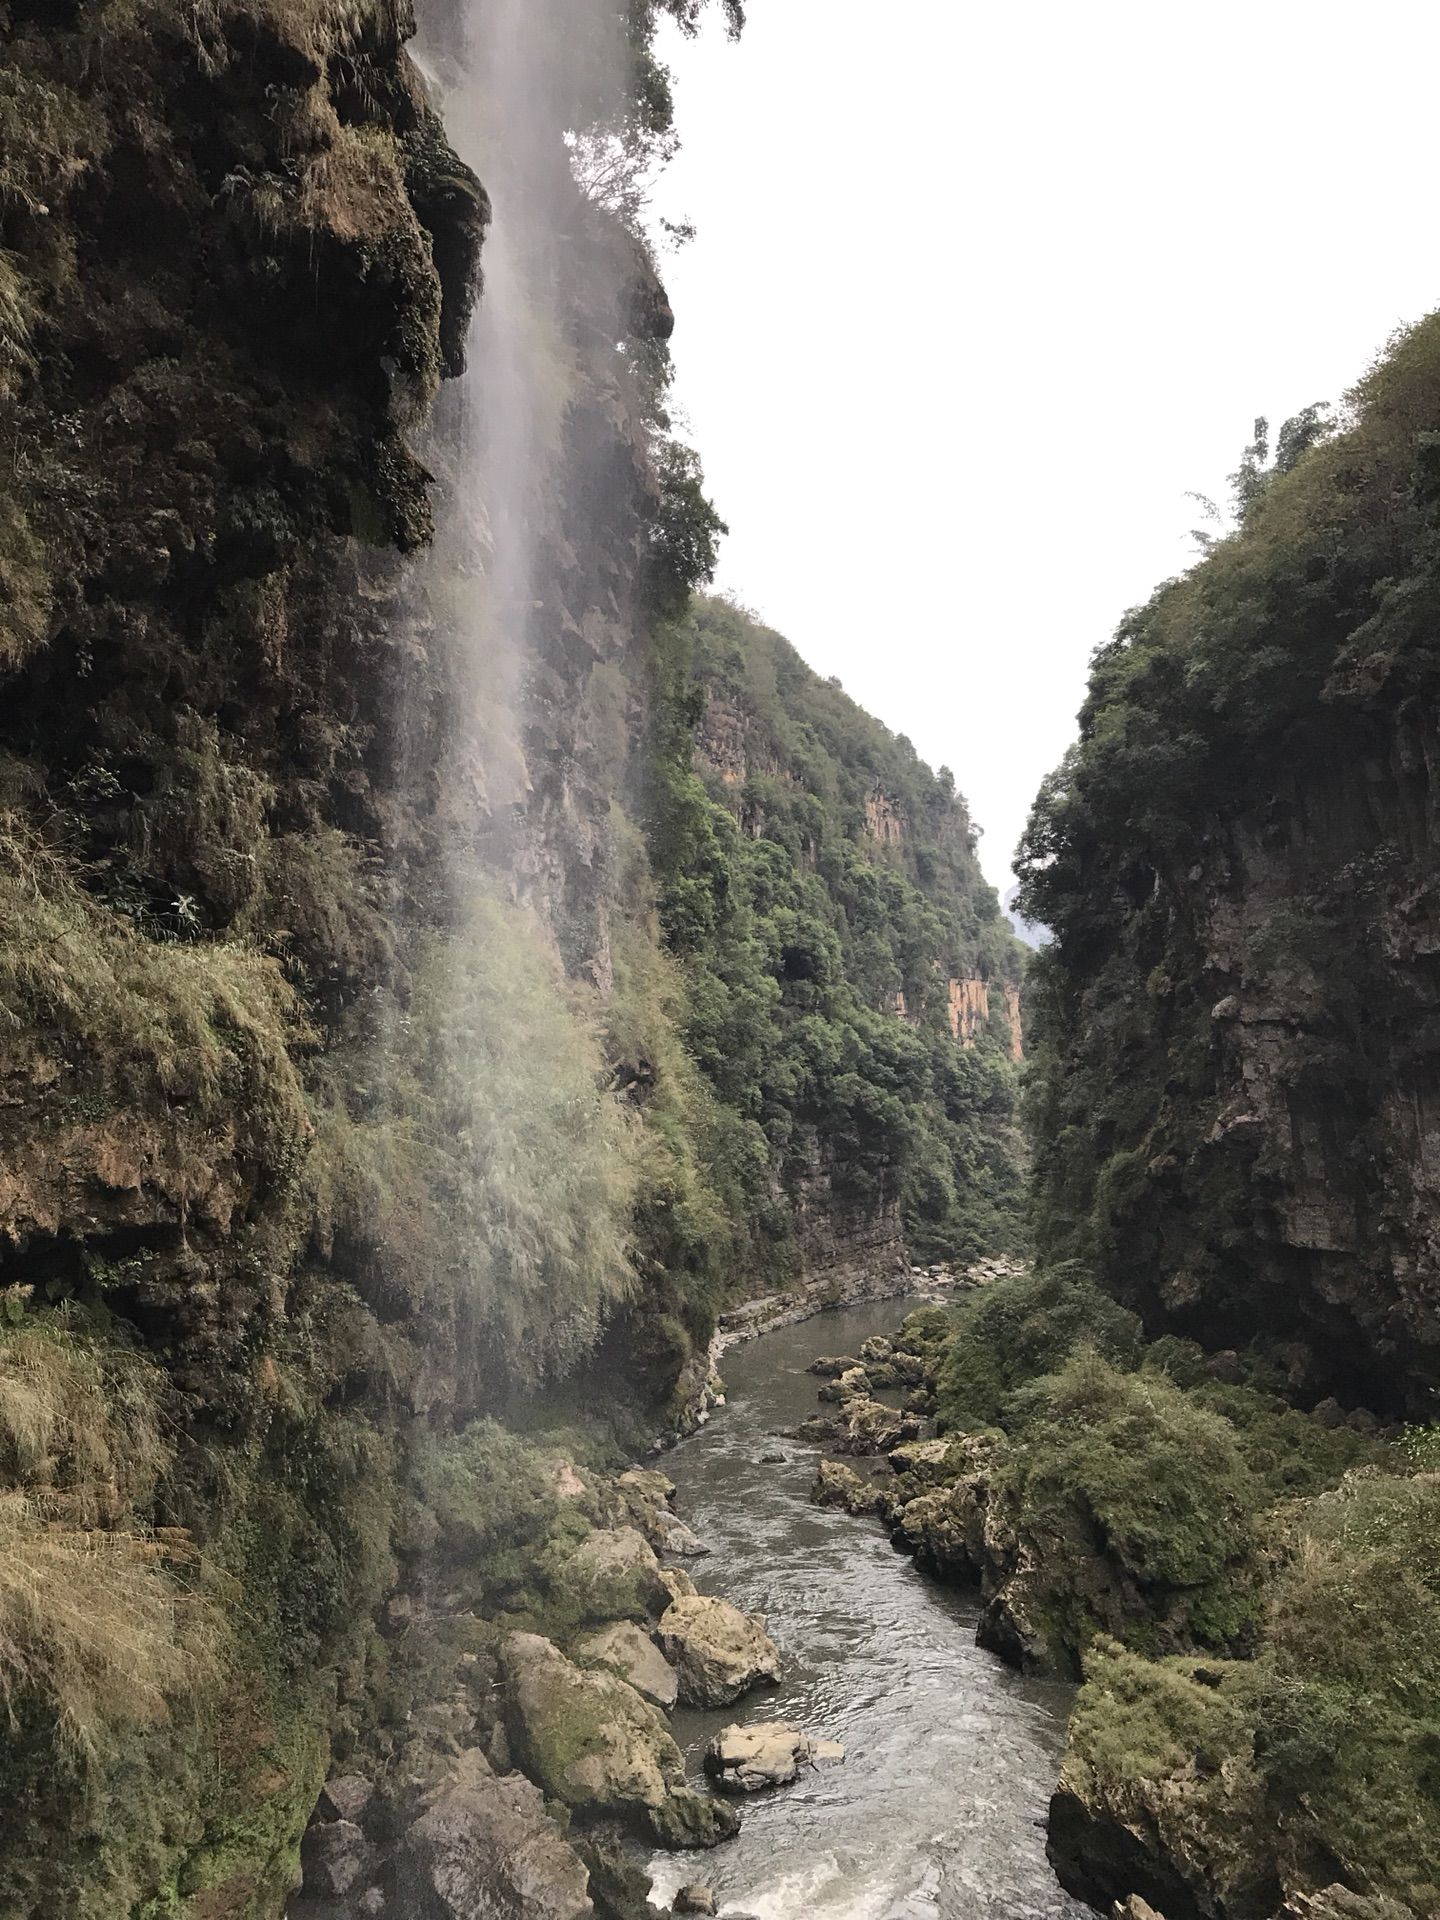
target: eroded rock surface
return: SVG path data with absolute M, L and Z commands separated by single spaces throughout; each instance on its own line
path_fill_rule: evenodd
M 793 1783 L 803 1767 L 844 1758 L 844 1748 L 837 1742 L 811 1739 L 801 1728 L 785 1720 L 727 1726 L 711 1741 L 705 1752 L 705 1770 L 723 1792 L 750 1793 Z
M 625 1680 L 650 1701 L 667 1711 L 677 1703 L 678 1675 L 648 1632 L 633 1622 L 616 1622 L 580 1640 L 575 1650 L 581 1660 L 615 1669 Z
M 748 1615 L 724 1599 L 694 1593 L 674 1599 L 660 1620 L 659 1643 L 678 1671 L 680 1697 L 686 1704 L 708 1707 L 728 1706 L 757 1683 L 779 1683 L 780 1653 L 758 1616 Z

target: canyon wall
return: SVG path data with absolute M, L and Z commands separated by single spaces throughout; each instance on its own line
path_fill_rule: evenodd
M 487 1692 L 504 1623 L 575 1632 L 559 1544 L 622 1524 L 613 1492 L 505 1432 L 498 1415 L 611 1463 L 693 1413 L 719 1308 L 767 1283 L 897 1262 L 905 1227 L 947 1251 L 1014 1239 L 1021 1177 L 1003 1032 L 954 1047 L 935 973 L 1019 980 L 952 790 L 773 641 L 790 719 L 740 702 L 740 781 L 695 759 L 708 635 L 731 615 L 690 599 L 711 568 L 720 525 L 664 415 L 671 317 L 650 246 L 573 137 L 664 142 L 669 91 L 650 44 L 658 9 L 537 0 L 515 15 L 534 61 L 523 132 L 542 210 L 520 249 L 537 285 L 507 343 L 472 315 L 516 239 L 511 163 L 486 104 L 472 33 L 499 18 L 489 4 L 426 10 L 422 67 L 409 57 L 410 9 L 389 0 L 13 1 L 0 80 L 0 904 L 0 1696 L 7 1706 L 0 1911 L 278 1920 L 320 1787 L 336 1764 L 365 1769 L 395 1838 L 465 1747 L 475 1801 L 497 1808 L 479 1750 L 505 1752 Z M 906 833 L 882 846 L 865 833 L 865 795 L 893 795 Z M 476 451 L 520 447 L 530 483 L 518 493 Z M 498 1800 L 542 1819 L 518 1775 Z M 903 989 L 920 1027 L 886 1009 Z
M 1038 960 L 1029 999 L 1040 1064 L 1034 1093 L 1043 1246 L 1094 1261 L 1111 1289 L 1141 1311 L 1150 1330 L 1189 1333 L 1214 1349 L 1260 1341 L 1291 1393 L 1429 1419 L 1440 1384 L 1440 1269 L 1436 1234 L 1440 904 L 1436 889 L 1436 594 L 1440 325 L 1431 319 L 1403 337 L 1358 388 L 1341 431 L 1270 482 L 1234 536 L 1128 620 L 1095 664 L 1079 747 L 1043 792 L 1028 832 L 1023 907 L 1057 936 Z

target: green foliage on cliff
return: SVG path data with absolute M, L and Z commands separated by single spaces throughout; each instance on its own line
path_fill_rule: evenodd
M 1259 442 L 1239 475 L 1239 525 L 1187 574 L 1162 586 L 1095 655 L 1076 748 L 1040 791 L 1021 850 L 1022 910 L 1055 933 L 1033 971 L 1030 1115 L 1036 1146 L 1036 1233 L 1049 1257 L 1081 1256 L 1148 1321 L 1233 1347 L 1260 1336 L 1286 1345 L 1300 1391 L 1423 1413 L 1440 1373 L 1435 1317 L 1407 1276 L 1422 1207 L 1415 1181 L 1413 1102 L 1433 1079 L 1436 1037 L 1429 973 L 1412 942 L 1434 913 L 1426 711 L 1435 696 L 1440 319 L 1430 318 L 1396 341 L 1350 396 L 1337 432 L 1325 435 L 1315 414 L 1294 423 L 1273 466 L 1261 466 Z
M 828 1209 L 832 1192 L 842 1215 L 860 1222 L 903 1206 L 905 1225 L 919 1251 L 964 1255 L 1015 1243 L 1020 1233 L 1020 1158 L 1012 1124 L 1015 1089 L 1002 987 L 1019 983 L 1020 955 L 977 868 L 968 818 L 948 774 L 932 775 L 912 750 L 808 669 L 786 643 L 723 601 L 699 601 L 686 619 L 660 629 L 651 660 L 651 743 L 643 801 L 663 927 L 686 984 L 685 1040 L 724 1109 L 754 1145 L 734 1172 L 745 1190 L 750 1260 L 763 1272 L 783 1274 L 794 1261 L 792 1208 Z M 991 1015 L 972 1050 L 958 1046 L 947 1021 L 947 982 L 977 976 L 992 982 Z

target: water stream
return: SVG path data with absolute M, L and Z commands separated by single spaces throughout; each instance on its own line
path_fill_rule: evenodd
M 746 1801 L 741 1837 L 711 1854 L 657 1855 L 650 1864 L 658 1900 L 693 1880 L 713 1887 L 723 1915 L 778 1920 L 1078 1920 L 1089 1913 L 1059 1888 L 1044 1857 L 1043 1816 L 1058 1767 L 1071 1688 L 1018 1676 L 974 1644 L 977 1598 L 930 1581 L 893 1548 L 877 1523 L 814 1507 L 809 1499 L 816 1449 L 773 1436 L 816 1411 L 817 1380 L 804 1370 L 819 1352 L 852 1353 L 868 1334 L 891 1331 L 908 1307 L 895 1301 L 824 1315 L 730 1350 L 723 1363 L 730 1403 L 665 1461 L 681 1512 L 714 1551 L 690 1567 L 699 1586 L 764 1615 L 785 1656 L 783 1684 L 720 1712 L 679 1711 L 674 1732 L 697 1775 L 707 1739 L 730 1721 L 784 1717 L 846 1745 L 846 1761 L 805 1774 L 795 1786 Z M 761 1463 L 766 1452 L 784 1452 L 784 1464 Z

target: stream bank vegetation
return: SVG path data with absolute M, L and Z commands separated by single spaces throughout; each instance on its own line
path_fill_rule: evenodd
M 981 1585 L 980 1641 L 1015 1663 L 1081 1680 L 1050 1818 L 1050 1855 L 1065 1885 L 1100 1907 L 1137 1893 L 1171 1920 L 1264 1920 L 1309 1913 L 1381 1920 L 1431 1911 L 1440 1895 L 1440 1559 L 1440 1431 L 1298 1409 L 1266 1348 L 1210 1353 L 1174 1335 L 1146 1342 L 1139 1322 L 1073 1262 L 992 1282 L 953 1308 L 927 1308 L 907 1321 L 887 1357 L 905 1379 L 920 1361 L 939 1439 L 892 1449 L 893 1478 L 869 1483 L 827 1469 L 816 1492 L 880 1516 L 932 1572 Z

